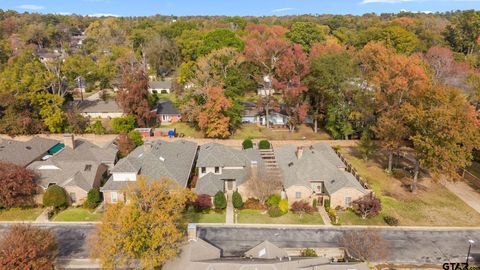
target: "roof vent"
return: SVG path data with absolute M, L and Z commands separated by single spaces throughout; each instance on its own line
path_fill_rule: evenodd
M 165 158 L 161 156 L 159 158 L 160 161 L 164 162 L 165 160 Z
M 290 167 L 294 165 L 294 164 L 295 163 L 291 162 L 289 163 L 288 164 L 289 168 Z
M 31 150 L 33 148 L 31 146 L 27 146 L 25 147 L 27 150 Z

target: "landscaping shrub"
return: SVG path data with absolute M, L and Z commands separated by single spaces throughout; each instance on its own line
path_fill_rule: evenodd
M 130 115 L 131 116 L 117 118 L 113 118 L 112 121 L 112 130 L 116 133 L 127 133 L 131 131 L 135 128 L 135 124 L 136 122 L 135 117 Z
M 291 211 L 295 213 L 313 213 L 315 210 L 308 202 L 304 201 L 297 201 L 293 203 L 291 207 Z
M 301 256 L 304 257 L 316 257 L 318 256 L 315 250 L 310 248 L 306 248 L 301 251 Z
M 317 205 L 318 203 L 317 199 L 313 199 L 312 206 L 315 210 L 317 209 Z
M 284 213 L 285 215 L 285 213 L 281 211 L 279 207 L 274 205 L 275 206 L 271 206 L 268 210 L 268 215 L 271 217 L 279 217 L 283 215 Z
M 251 139 L 245 139 L 242 144 L 244 150 L 245 149 L 249 149 L 253 148 L 253 143 Z
M 330 207 L 330 199 L 329 201 L 328 199 L 324 201 L 324 207 L 328 212 L 328 210 Z
M 383 218 L 385 222 L 386 223 L 390 226 L 398 226 L 399 222 L 400 221 L 396 218 L 392 216 L 387 215 L 386 214 Z
M 288 212 L 289 207 L 288 203 L 288 199 L 283 199 L 279 202 L 278 206 L 281 212 L 285 214 L 286 213 Z
M 245 202 L 243 206 L 244 210 L 245 209 L 262 210 L 266 208 L 264 204 L 261 203 L 259 199 L 253 198 L 248 198 Z
M 87 199 L 84 204 L 85 207 L 88 208 L 93 209 L 97 207 L 101 201 L 101 196 L 100 191 L 96 188 L 94 188 L 89 191 L 87 195 Z
M 43 196 L 43 205 L 49 207 L 56 207 L 54 208 L 64 207 L 68 205 L 67 195 L 65 191 L 62 187 L 56 185 L 52 185 L 48 187 Z
M 193 203 L 193 204 L 195 211 L 200 212 L 211 209 L 212 207 L 211 197 L 209 195 L 205 194 L 199 194 L 196 199 Z
M 239 209 L 243 207 L 243 200 L 240 193 L 236 192 L 234 192 L 232 196 L 232 201 L 234 208 Z
M 277 205 L 277 207 L 280 202 L 281 198 L 282 197 L 278 194 L 274 194 L 270 195 L 266 201 L 266 203 L 268 206 L 272 206 Z
M 376 216 L 380 213 L 381 209 L 381 204 L 380 200 L 373 195 L 373 193 L 370 193 L 370 194 L 363 197 L 353 202 L 353 208 L 356 213 L 364 219 L 368 218 L 366 217 L 371 217 Z
M 328 208 L 327 213 L 330 219 L 333 224 L 337 224 L 338 222 L 337 214 L 335 210 L 331 208 Z
M 214 197 L 214 205 L 216 209 L 225 209 L 227 205 L 227 203 L 225 195 L 223 192 L 220 191 L 216 193 Z
M 259 149 L 263 149 L 262 150 L 266 149 L 270 149 L 270 145 L 271 146 L 269 141 L 267 140 L 261 140 L 259 143 Z
M 106 129 L 105 128 L 100 120 L 97 120 L 91 124 L 86 128 L 86 132 L 89 133 L 93 133 L 99 135 L 105 134 L 106 133 Z
M 133 130 L 128 133 L 128 138 L 133 141 L 136 146 L 144 145 L 143 138 L 140 132 Z

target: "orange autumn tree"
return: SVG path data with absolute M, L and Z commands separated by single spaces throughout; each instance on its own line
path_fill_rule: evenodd
M 226 112 L 232 105 L 231 101 L 223 94 L 223 89 L 219 87 L 208 87 L 206 91 L 207 100 L 198 116 L 198 123 L 199 127 L 203 130 L 206 136 L 210 138 L 226 138 L 230 135 L 230 131 L 229 126 L 230 118 L 226 116 Z
M 103 216 L 102 222 L 98 225 L 90 243 L 92 257 L 99 259 L 103 269 L 114 269 L 118 267 L 130 267 L 137 268 L 141 265 L 141 269 L 151 269 L 162 266 L 167 261 L 177 256 L 181 243 L 185 240 L 185 225 L 182 213 L 188 201 L 195 201 L 195 195 L 189 190 L 182 187 L 175 181 L 168 179 L 162 179 L 151 181 L 141 178 L 134 184 L 129 185 L 125 192 L 128 198 L 128 203 L 121 202 L 107 206 Z

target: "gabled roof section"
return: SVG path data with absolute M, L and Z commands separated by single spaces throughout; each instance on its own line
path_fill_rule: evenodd
M 234 167 L 243 167 L 247 165 L 247 159 L 245 155 L 241 150 L 237 150 L 218 143 L 212 142 L 201 146 L 199 151 L 197 163 L 197 167 L 223 167 L 227 166 Z
M 180 115 L 180 113 L 171 101 L 167 100 L 161 100 L 157 102 L 156 109 L 157 115 L 163 114 L 164 115 Z
M 0 139 L 0 160 L 16 164 L 22 166 L 26 166 L 31 163 L 59 143 L 59 141 L 55 140 L 47 139 L 36 136 L 29 140 L 25 142 L 13 140 L 4 139 Z
M 288 257 L 288 255 L 286 251 L 278 247 L 267 240 L 264 241 L 246 252 L 245 253 L 245 257 L 249 257 L 257 259 L 272 259 Z

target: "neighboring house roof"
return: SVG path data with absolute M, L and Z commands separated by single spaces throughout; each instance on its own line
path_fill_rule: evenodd
M 170 81 L 153 81 L 149 82 L 149 88 L 152 89 L 170 89 L 172 85 L 172 82 Z
M 362 192 L 366 193 L 366 191 L 353 175 L 347 171 L 341 170 L 327 157 L 328 155 L 323 151 L 319 151 L 312 147 L 304 149 L 301 157 L 297 159 L 296 152 L 296 147 L 292 145 L 287 145 L 282 147 L 275 149 L 276 158 L 285 180 L 284 184 L 285 188 L 296 185 L 311 188 L 310 182 L 315 181 L 322 181 L 328 193 L 332 194 L 345 187 L 349 187 L 354 188 Z
M 27 167 L 38 173 L 37 184 L 45 189 L 51 184 L 56 184 L 63 187 L 70 186 L 76 186 L 87 192 L 92 189 L 99 171 L 106 170 L 106 165 L 114 163 L 116 158 L 117 150 L 113 145 L 109 145 L 103 148 L 89 142 L 82 140 L 76 140 L 74 149 L 66 147 L 62 150 L 46 161 L 35 161 Z
M 180 115 L 180 113 L 170 100 L 161 100 L 157 102 L 156 109 L 157 115 Z
M 26 166 L 42 156 L 41 155 L 45 154 L 52 148 L 56 146 L 59 142 L 55 140 L 47 139 L 38 137 L 34 137 L 26 142 L 4 139 L 0 139 L 0 160 L 16 164 L 22 166 Z
M 272 259 L 288 257 L 288 255 L 286 251 L 276 246 L 270 242 L 266 240 L 246 252 L 245 253 L 245 257 L 253 258 L 258 259 Z
M 150 180 L 157 180 L 161 178 L 168 178 L 177 181 L 182 187 L 186 187 L 188 182 L 196 154 L 197 150 L 197 143 L 181 140 L 171 142 L 159 140 L 152 143 L 151 149 L 147 150 L 149 148 L 142 146 L 138 147 L 127 156 L 118 162 L 116 166 L 112 169 L 112 173 L 133 173 L 145 176 Z M 115 191 L 125 188 L 129 182 L 125 181 L 115 181 L 111 177 L 101 190 L 106 191 Z
M 84 100 L 82 101 L 78 100 L 72 101 L 67 103 L 66 107 L 67 109 L 74 108 L 78 109 L 82 113 L 123 113 L 123 111 L 120 107 L 115 100 L 109 99 L 105 101 L 101 100 Z

